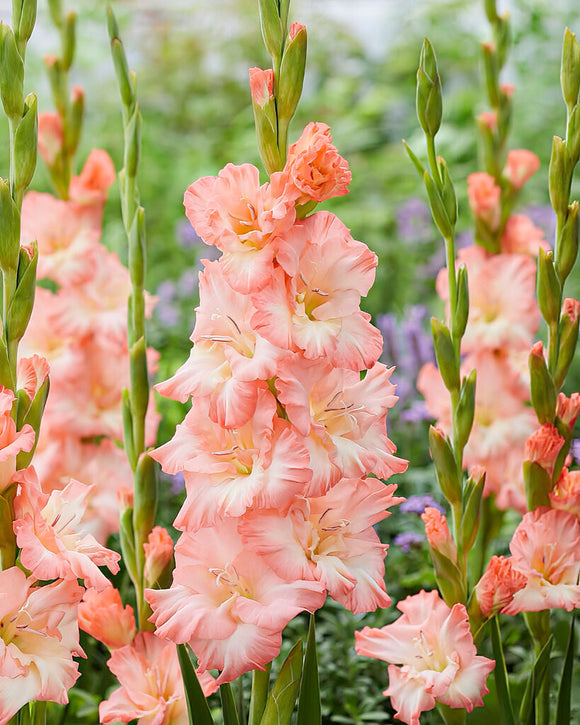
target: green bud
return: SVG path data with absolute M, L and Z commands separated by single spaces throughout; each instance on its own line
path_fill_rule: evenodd
M 62 24 L 63 17 L 62 0 L 48 0 L 49 11 L 53 22 L 56 26 L 60 28 Z
M 76 21 L 77 17 L 75 12 L 69 12 L 66 17 L 66 19 L 62 39 L 63 49 L 62 62 L 64 70 L 68 71 L 71 67 L 74 56 L 76 43 Z
M 447 165 L 444 159 L 440 157 L 438 160 L 439 173 L 442 180 L 441 191 L 441 197 L 448 217 L 452 226 L 454 227 L 457 219 L 457 201 L 455 191 L 451 180 L 449 174 Z
M 135 540 L 133 526 L 133 508 L 127 508 L 121 512 L 119 529 L 121 548 L 123 556 L 123 562 L 127 570 L 132 581 L 136 584 L 139 582 L 139 577 L 136 560 L 135 549 Z
M 279 12 L 284 34 L 285 34 L 287 30 L 287 26 L 289 10 L 290 0 L 277 0 L 279 7 Z
M 450 391 L 458 390 L 460 385 L 458 364 L 454 348 L 449 330 L 445 325 L 435 318 L 431 318 L 431 326 L 437 363 L 445 386 Z
M 568 208 L 568 213 L 561 234 L 557 248 L 558 250 L 558 256 L 556 260 L 556 268 L 559 279 L 562 285 L 572 270 L 576 261 L 578 250 L 578 213 L 580 206 L 578 201 L 573 201 Z
M 35 242 L 33 249 L 33 255 L 31 259 L 28 250 L 22 247 L 19 254 L 19 258 L 16 289 L 9 305 L 7 319 L 7 339 L 11 341 L 18 341 L 23 337 L 30 319 L 34 303 L 36 284 L 36 272 L 38 257 L 38 249 Z
M 133 220 L 129 233 L 129 266 L 132 276 L 133 284 L 138 287 L 142 287 L 144 283 L 145 269 L 145 236 L 146 232 L 145 227 L 145 211 L 143 207 L 139 206 Z
M 553 264 L 553 256 L 551 251 L 547 252 L 540 247 L 538 259 L 538 269 L 537 292 L 539 308 L 544 318 L 548 324 L 553 324 L 558 322 L 560 314 L 561 286 Z
M 456 564 L 438 551 L 430 547 L 430 552 L 435 572 L 436 580 L 443 599 L 450 607 L 459 602 L 464 604 L 466 596 L 464 589 L 461 583 L 461 574 Z
M 455 413 L 455 418 L 457 438 L 457 445 L 463 448 L 466 444 L 469 438 L 473 424 L 475 408 L 476 374 L 475 368 L 463 380 L 461 384 L 459 396 Z
M 19 121 L 22 115 L 24 103 L 23 89 L 24 71 L 23 59 L 18 51 L 13 31 L 9 26 L 0 22 L 0 95 L 6 115 L 13 121 Z
M 502 16 L 498 16 L 494 25 L 494 34 L 497 52 L 498 65 L 498 69 L 503 68 L 511 45 L 511 36 L 508 13 L 504 13 Z
M 528 510 L 532 511 L 541 506 L 550 506 L 550 500 L 548 495 L 552 488 L 552 481 L 547 471 L 536 462 L 527 460 L 523 462 L 524 484 Z
M 442 102 L 441 85 L 435 53 L 429 40 L 425 38 L 422 46 L 417 74 L 416 97 L 416 107 L 418 119 L 425 134 L 431 137 L 435 136 L 440 127 L 442 114 Z
M 132 415 L 138 419 L 144 419 L 147 410 L 149 399 L 149 389 L 145 338 L 141 337 L 130 347 L 130 369 L 131 391 L 131 407 Z
M 466 265 L 462 263 L 458 267 L 456 275 L 456 295 L 457 297 L 454 317 L 452 323 L 452 331 L 454 339 L 460 339 L 463 335 L 467 326 L 469 311 L 469 298 L 468 277 Z
M 23 390 L 18 391 L 19 400 L 18 413 L 19 420 L 18 425 L 19 430 L 26 424 L 30 424 L 34 430 L 36 434 L 34 445 L 30 452 L 23 451 L 18 454 L 17 459 L 17 468 L 22 469 L 28 467 L 32 461 L 35 449 L 37 444 L 40 431 L 42 417 L 49 392 L 50 386 L 50 380 L 48 376 L 39 388 L 33 400 L 29 401 L 27 394 Z M 20 397 L 23 393 L 23 406 L 20 405 Z M 23 411 L 22 417 L 20 419 L 21 411 L 21 406 Z
M 122 408 L 123 430 L 123 444 L 132 470 L 135 470 L 137 463 L 134 447 L 133 432 L 133 420 L 132 416 L 129 390 L 125 388 L 122 392 Z
M 136 177 L 138 167 L 141 143 L 141 133 L 142 121 L 138 103 L 136 103 L 133 111 L 127 123 L 125 130 L 125 153 L 124 164 L 127 176 L 132 178 Z
M 500 172 L 497 161 L 496 144 L 494 134 L 490 126 L 479 118 L 476 119 L 482 142 L 482 152 L 485 171 L 495 178 L 499 176 Z
M 472 547 L 475 541 L 479 529 L 481 504 L 484 488 L 486 473 L 482 472 L 483 473 L 475 478 L 471 477 L 467 480 L 465 487 L 464 505 L 461 523 L 461 533 L 463 545 L 463 551 L 468 552 Z
M 427 171 L 424 172 L 423 178 L 429 201 L 432 216 L 443 237 L 449 240 L 453 235 L 453 228 L 450 220 L 448 216 L 446 208 L 442 198 L 433 180 Z
M 14 378 L 14 373 L 9 358 L 4 335 L 0 333 L 0 383 L 12 390 L 16 389 L 16 381 Z M 0 320 L 0 332 L 2 328 L 2 324 Z
M 494 254 L 499 253 L 500 249 L 500 241 L 498 231 L 493 231 L 481 218 L 475 218 L 475 233 L 474 235 L 476 243 L 488 251 Z
M 135 481 L 133 517 L 133 524 L 136 545 L 142 548 L 142 544 L 147 541 L 148 535 L 153 527 L 157 508 L 157 480 L 155 462 L 147 453 L 141 453 L 137 465 Z
M 16 129 L 14 139 L 14 150 L 15 184 L 17 189 L 23 191 L 27 188 L 31 181 L 36 167 L 37 155 L 38 122 L 37 111 L 37 100 L 35 95 L 31 93 L 26 97 L 24 105 L 24 114 Z
M 530 374 L 531 400 L 538 420 L 541 424 L 546 423 L 553 423 L 555 417 L 557 400 L 555 386 L 546 364 L 543 352 L 543 346 L 540 341 L 533 346 L 528 359 Z
M 566 28 L 564 34 L 560 77 L 563 97 L 570 111 L 577 104 L 580 90 L 580 44 L 576 39 L 576 35 Z
M 459 475 L 454 455 L 450 444 L 446 436 L 433 426 L 430 426 L 429 435 L 430 450 L 435 466 L 439 483 L 442 491 L 444 495 L 452 506 L 462 501 L 462 485 Z
M 498 16 L 496 8 L 496 0 L 484 0 L 484 9 L 489 23 L 494 24 Z
M 279 13 L 277 0 L 259 0 L 259 11 L 261 30 L 265 46 L 271 57 L 279 59 L 281 56 L 284 40 L 285 31 Z
M 55 56 L 46 56 L 44 60 L 49 80 L 56 109 L 61 117 L 66 116 L 67 106 L 67 97 L 68 91 L 67 86 L 66 75 L 63 71 L 61 60 Z
M 580 103 L 574 107 L 569 116 L 567 128 L 567 133 L 566 146 L 568 150 L 570 158 L 570 164 L 572 168 L 576 165 L 580 157 Z
M 71 96 L 70 112 L 69 121 L 64 129 L 65 133 L 65 144 L 67 153 L 70 157 L 74 156 L 77 150 L 81 134 L 84 114 L 84 93 L 83 89 L 79 87 L 74 87 Z
M 18 35 L 19 41 L 28 41 L 31 36 L 36 21 L 37 7 L 37 0 L 23 0 L 21 9 L 21 13 L 18 22 Z
M 294 114 L 302 92 L 306 61 L 307 43 L 306 27 L 295 22 L 291 27 L 285 47 L 280 67 L 280 75 L 277 88 L 277 108 L 279 121 L 287 125 Z
M 556 369 L 554 375 L 554 382 L 556 389 L 560 388 L 564 381 L 575 354 L 578 339 L 580 318 L 571 316 L 564 312 L 561 317 L 559 325 L 559 348 Z
M 5 180 L 0 178 L 0 229 L 3 231 L 0 235 L 0 268 L 3 270 L 10 268 L 16 271 L 20 246 L 20 213 L 11 195 L 9 183 Z
M 134 85 L 131 79 L 126 57 L 121 40 L 117 37 L 111 37 L 111 51 L 120 91 L 123 104 L 131 110 L 135 102 L 134 89 Z
M 563 140 L 559 136 L 554 136 L 552 151 L 549 169 L 549 192 L 552 205 L 557 214 L 565 215 L 567 211 L 570 192 L 571 176 L 571 161 L 569 153 Z
M 271 174 L 282 169 L 284 165 L 280 156 L 280 151 L 278 147 L 278 128 L 276 110 L 276 103 L 274 95 L 274 73 L 272 69 L 263 70 L 259 68 L 251 68 L 249 73 L 251 93 L 257 140 L 259 152 L 267 172 Z
M 491 42 L 482 43 L 482 48 L 485 74 L 488 96 L 492 107 L 497 108 L 501 106 L 501 96 L 499 84 L 499 77 L 498 60 L 495 45 Z
M 13 501 L 15 490 L 15 484 L 0 495 L 0 571 L 13 566 L 16 558 L 16 546 L 15 535 L 13 529 Z

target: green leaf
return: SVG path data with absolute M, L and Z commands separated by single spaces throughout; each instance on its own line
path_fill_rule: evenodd
M 310 618 L 310 624 L 301 680 L 296 725 L 321 725 L 321 711 L 319 681 L 317 656 L 315 632 L 315 618 L 313 613 Z
M 516 725 L 509 689 L 509 683 L 501 639 L 501 635 L 498 617 L 496 614 L 491 621 L 491 633 L 493 652 L 496 663 L 494 674 L 496 685 L 498 699 L 500 707 L 500 715 L 502 725 Z
M 177 651 L 185 689 L 188 712 L 190 725 L 213 725 L 213 720 L 207 702 L 200 685 L 193 666 L 190 659 L 186 644 L 177 644 Z
M 225 683 L 220 686 L 220 693 L 224 725 L 239 725 L 239 718 L 230 683 Z
M 535 716 L 534 703 L 548 665 L 554 636 L 550 636 L 538 655 L 531 672 L 522 701 L 520 709 L 520 717 L 521 725 L 534 725 Z M 560 725 L 560 720 L 557 724 Z
M 570 725 L 571 707 L 572 681 L 574 665 L 575 643 L 575 613 L 573 613 L 571 618 L 570 633 L 561 678 L 557 704 L 556 717 L 556 722 L 560 725 Z
M 288 655 L 273 686 L 267 701 L 261 725 L 288 725 L 290 722 L 299 688 L 302 669 L 302 641 L 300 640 L 292 649 Z

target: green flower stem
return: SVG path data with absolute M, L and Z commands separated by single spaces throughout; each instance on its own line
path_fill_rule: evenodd
M 117 24 L 112 9 L 108 7 L 107 16 L 111 47 L 121 95 L 124 132 L 124 167 L 119 176 L 123 220 L 129 248 L 129 267 L 131 286 L 128 310 L 128 337 L 130 357 L 130 384 L 126 422 L 130 429 L 125 431 L 128 458 L 134 473 L 134 491 L 135 505 L 133 513 L 134 546 L 136 570 L 132 578 L 136 591 L 139 626 L 142 630 L 155 628 L 148 620 L 151 610 L 144 598 L 144 556 L 143 547 L 153 526 L 157 497 L 157 479 L 155 466 L 145 451 L 145 422 L 149 397 L 149 383 L 147 374 L 144 281 L 146 264 L 145 224 L 144 209 L 140 206 L 137 176 L 140 148 L 140 136 L 141 118 L 135 92 L 135 77 L 129 71 Z
M 534 653 L 536 658 L 550 637 L 550 610 L 536 612 L 525 612 L 524 616 L 526 623 L 534 642 Z M 536 695 L 535 708 L 535 725 L 550 725 L 550 667 L 548 666 L 544 673 Z
M 268 696 L 270 675 L 271 667 L 271 663 L 266 665 L 264 670 L 253 670 L 252 675 L 252 684 L 250 705 L 248 721 L 248 725 L 260 725 Z

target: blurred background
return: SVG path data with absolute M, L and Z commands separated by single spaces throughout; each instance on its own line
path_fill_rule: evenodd
M 436 273 L 445 264 L 442 243 L 432 225 L 422 185 L 400 142 L 404 137 L 419 156 L 424 157 L 423 137 L 415 117 L 415 75 L 422 38 L 428 35 L 438 56 L 444 94 L 444 122 L 438 138 L 438 152 L 447 159 L 460 203 L 459 243 L 469 243 L 471 219 L 466 199 L 466 176 L 479 168 L 475 116 L 486 108 L 481 72 L 480 43 L 491 37 L 480 0 L 291 0 L 290 20 L 304 23 L 308 30 L 308 62 L 303 98 L 291 127 L 290 143 L 297 139 L 304 125 L 313 120 L 329 123 L 338 152 L 349 161 L 353 176 L 350 194 L 322 205 L 340 216 L 355 237 L 369 245 L 379 256 L 377 280 L 364 304 L 385 336 L 384 363 L 398 365 L 394 377 L 401 400 L 390 416 L 390 435 L 411 465 L 407 474 L 398 477 L 404 495 L 435 493 L 436 485 L 427 450 L 428 419 L 414 384 L 420 365 L 434 357 L 428 332 L 430 315 L 444 315 L 434 289 Z M 169 377 L 189 355 L 200 259 L 209 254 L 185 218 L 182 203 L 184 189 L 200 176 L 216 174 L 227 162 L 259 164 L 248 85 L 248 67 L 269 65 L 259 32 L 257 0 L 115 0 L 114 5 L 131 67 L 136 70 L 143 121 L 143 144 L 140 171 L 141 200 L 146 209 L 149 255 L 148 288 L 159 300 L 150 328 L 150 342 L 162 352 L 159 380 Z M 580 4 L 575 0 L 498 0 L 498 10 L 511 13 L 514 43 L 503 80 L 516 85 L 510 148 L 531 148 L 543 161 L 540 170 L 524 189 L 520 210 L 530 215 L 552 243 L 553 221 L 547 193 L 548 164 L 553 134 L 564 134 L 565 108 L 558 85 L 561 42 L 565 25 L 580 34 Z M 104 0 L 64 0 L 64 5 L 79 14 L 77 52 L 71 80 L 86 90 L 86 119 L 79 155 L 79 169 L 93 146 L 106 149 L 121 168 L 122 130 L 118 92 L 109 52 Z M 391 722 L 392 716 L 379 692 L 385 685 L 384 666 L 354 657 L 351 631 L 363 623 L 332 603 L 321 617 L 325 723 Z M 384 540 L 407 530 L 407 541 L 391 547 L 387 563 L 387 590 L 395 600 L 434 582 L 413 511 L 395 514 L 385 523 Z M 25 89 L 37 91 L 40 111 L 54 110 L 42 57 L 59 51 L 59 40 L 41 1 L 37 25 L 29 45 Z M 105 215 L 104 242 L 123 259 L 127 258 L 116 183 L 110 192 Z M 164 415 L 160 441 L 168 440 L 184 413 L 182 405 L 158 399 Z M 0 122 L 0 176 L 8 174 L 7 132 L 3 116 Z M 50 190 L 48 176 L 40 161 L 31 189 Z M 160 513 L 169 526 L 175 511 L 172 488 Z M 393 613 L 366 616 L 364 624 L 380 627 Z M 10 21 L 10 0 L 0 0 L 0 20 Z M 568 295 L 580 297 L 580 275 L 573 275 Z M 579 369 L 571 374 L 573 389 L 579 390 Z

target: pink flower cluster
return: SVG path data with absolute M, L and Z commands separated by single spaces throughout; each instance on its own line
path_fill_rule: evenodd
M 524 215 L 512 215 L 507 219 L 501 239 L 501 252 L 493 255 L 480 246 L 472 245 L 459 251 L 458 261 L 467 267 L 469 290 L 469 318 L 462 344 L 462 375 L 475 368 L 477 372 L 475 423 L 464 453 L 465 467 L 482 466 L 486 472 L 486 495 L 496 493 L 496 503 L 499 509 L 514 508 L 522 513 L 526 511 L 522 469 L 526 441 L 536 427 L 535 414 L 529 404 L 529 375 L 527 371 L 527 357 L 540 321 L 540 315 L 535 296 L 536 258 L 540 247 L 548 248 L 541 231 Z M 493 230 L 499 229 L 501 214 L 501 189 L 488 173 L 472 173 L 468 178 L 468 194 L 471 207 L 477 219 Z M 451 407 L 448 394 L 435 366 L 429 362 L 420 373 L 417 386 L 425 398 L 429 412 L 437 419 L 437 424 L 448 434 L 451 428 Z M 536 172 L 540 162 L 533 153 L 525 150 L 509 151 L 504 174 L 506 184 L 517 191 Z M 437 292 L 448 303 L 447 270 L 443 268 L 437 277 Z
M 388 515 L 386 509 L 401 500 L 394 496 L 395 487 L 379 481 L 406 468 L 386 434 L 386 412 L 396 403 L 390 370 L 377 361 L 382 347 L 381 335 L 358 305 L 373 283 L 377 258 L 332 214 L 322 211 L 300 220 L 295 208 L 344 193 L 351 176 L 346 163 L 337 153 L 325 124 L 309 124 L 297 143 L 290 147 L 286 167 L 261 186 L 255 166 L 228 164 L 217 176 L 199 179 L 185 192 L 185 212 L 203 241 L 222 250 L 219 261 L 207 262 L 200 276 L 200 296 L 190 358 L 171 379 L 156 387 L 162 394 L 184 402 L 191 399 L 191 407 L 172 440 L 152 453 L 168 474 L 184 473 L 187 496 L 174 525 L 183 532 L 176 546 L 173 583 L 168 590 L 147 590 L 159 636 L 190 644 L 198 658 L 201 671 L 219 669 L 218 683 L 231 681 L 247 670 L 263 667 L 279 653 L 282 629 L 299 611 L 316 611 L 328 593 L 357 614 L 390 604 L 383 581 L 386 546 L 380 542 L 372 526 Z
M 109 535 L 118 529 L 117 491 L 121 485 L 131 485 L 132 475 L 123 450 L 116 443 L 122 439 L 121 391 L 129 385 L 129 355 L 127 343 L 126 305 L 130 287 L 129 274 L 118 258 L 101 243 L 102 219 L 108 188 L 116 178 L 112 161 L 105 151 L 95 149 L 90 154 L 80 175 L 71 179 L 68 200 L 58 199 L 47 193 L 29 192 L 24 199 L 22 213 L 22 242 L 37 240 L 39 250 L 38 277 L 53 282 L 56 291 L 39 286 L 30 324 L 22 344 L 24 353 L 41 353 L 50 364 L 51 386 L 35 457 L 35 465 L 47 491 L 63 489 L 71 477 L 94 485 L 89 496 L 86 522 L 95 536 L 104 543 Z M 48 119 L 40 114 L 40 148 L 46 155 L 58 140 L 58 117 L 50 114 Z M 158 419 L 151 404 L 149 417 L 148 444 L 154 444 Z M 150 350 L 150 368 L 154 368 L 157 354 Z M 152 311 L 153 300 L 148 297 L 148 313 Z

